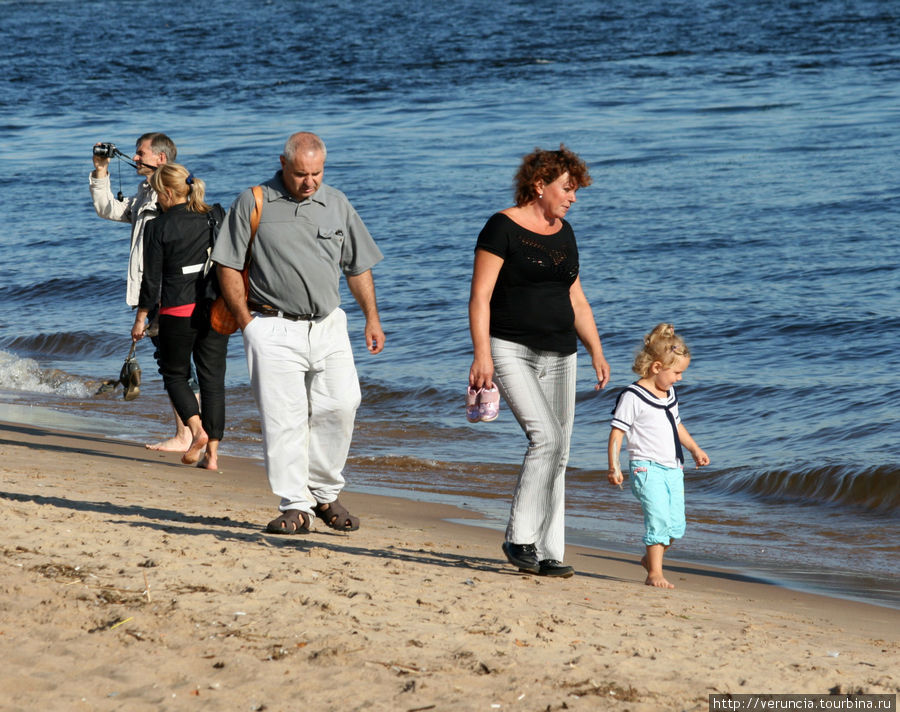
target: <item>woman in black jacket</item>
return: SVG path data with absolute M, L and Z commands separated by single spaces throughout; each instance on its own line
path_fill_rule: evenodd
M 155 303 L 160 303 L 159 334 L 160 369 L 166 389 L 180 418 L 191 431 L 192 441 L 181 462 L 217 470 L 217 449 L 224 432 L 224 383 L 228 337 L 211 329 L 208 316 L 209 298 L 204 266 L 212 243 L 212 220 L 221 225 L 225 213 L 219 204 L 210 206 L 204 202 L 205 184 L 179 163 L 167 163 L 159 167 L 148 181 L 158 195 L 158 202 L 164 213 L 147 224 L 144 234 L 144 269 L 132 338 L 136 341 L 144 337 L 146 316 Z M 189 384 L 192 355 L 200 388 L 200 405 Z

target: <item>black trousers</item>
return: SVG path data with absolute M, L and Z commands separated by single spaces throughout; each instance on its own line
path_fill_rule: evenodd
M 154 348 L 153 357 L 157 364 L 159 373 L 161 373 L 161 368 L 159 348 L 159 339 L 158 332 L 149 338 Z M 151 327 L 155 319 L 158 323 L 159 313 L 159 304 L 155 304 L 149 311 L 147 318 Z M 189 383 L 195 394 L 199 395 L 199 388 L 194 370 L 192 365 L 192 369 Z
M 207 310 L 198 304 L 192 316 L 186 318 L 160 314 L 158 344 L 160 372 L 167 392 L 181 420 L 186 424 L 191 416 L 200 415 L 203 427 L 210 439 L 221 440 L 224 434 L 225 412 L 225 376 L 228 336 L 220 334 L 210 327 Z M 190 385 L 192 356 L 200 389 L 200 407 Z

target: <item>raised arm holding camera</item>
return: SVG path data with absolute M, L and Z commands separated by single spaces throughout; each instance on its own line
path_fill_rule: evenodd
M 146 133 L 138 139 L 133 160 L 137 173 L 144 178 L 134 196 L 118 199 L 113 196 L 109 173 L 109 164 L 112 157 L 120 154 L 113 144 L 98 144 L 94 146 L 93 157 L 94 169 L 90 177 L 90 189 L 95 210 L 100 218 L 132 224 L 130 251 L 127 278 L 126 301 L 130 307 L 137 307 L 143 267 L 143 232 L 146 222 L 158 216 L 160 212 L 157 203 L 157 197 L 147 180 L 158 166 L 176 159 L 177 151 L 175 144 L 163 133 Z
M 93 204 L 98 216 L 102 218 L 131 224 L 131 242 L 127 274 L 126 293 L 126 302 L 132 309 L 138 306 L 143 270 L 143 236 L 146 224 L 161 214 L 156 193 L 151 187 L 148 180 L 158 166 L 175 161 L 178 152 L 174 142 L 163 133 L 151 132 L 137 138 L 135 152 L 130 161 L 113 143 L 96 143 L 92 149 L 94 169 L 90 175 L 90 188 Z M 130 197 L 114 196 L 112 192 L 109 171 L 109 165 L 112 158 L 125 159 L 143 179 L 136 193 Z M 191 433 L 175 412 L 176 434 L 172 438 L 153 445 L 147 445 L 148 449 L 184 452 L 190 446 L 192 439 Z M 156 347 L 155 329 L 149 329 L 148 334 Z M 157 315 L 154 310 L 150 315 L 150 324 L 154 324 Z

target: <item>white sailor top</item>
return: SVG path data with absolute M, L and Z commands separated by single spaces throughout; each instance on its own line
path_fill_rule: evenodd
M 618 394 L 611 426 L 625 432 L 630 460 L 650 460 L 666 467 L 675 468 L 683 466 L 684 458 L 677 427 L 680 422 L 677 397 L 674 387 L 669 390 L 666 398 L 662 399 L 636 383 L 632 383 Z

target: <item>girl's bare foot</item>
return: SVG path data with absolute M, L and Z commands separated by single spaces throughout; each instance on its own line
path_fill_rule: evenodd
M 191 435 L 189 430 L 184 430 L 184 436 L 176 435 L 169 439 L 155 444 L 146 444 L 145 447 L 150 450 L 172 452 L 183 452 L 191 446 Z
M 200 430 L 191 442 L 189 448 L 184 453 L 181 460 L 183 464 L 196 464 L 200 459 L 201 453 L 206 446 L 209 439 L 205 431 Z
M 667 581 L 661 573 L 649 573 L 645 581 L 645 585 L 668 589 L 673 589 L 676 587 Z
M 646 585 L 667 589 L 672 589 L 676 587 L 668 582 L 663 575 L 663 556 L 668 546 L 660 544 L 647 545 L 646 554 L 641 558 L 640 563 L 647 572 Z

